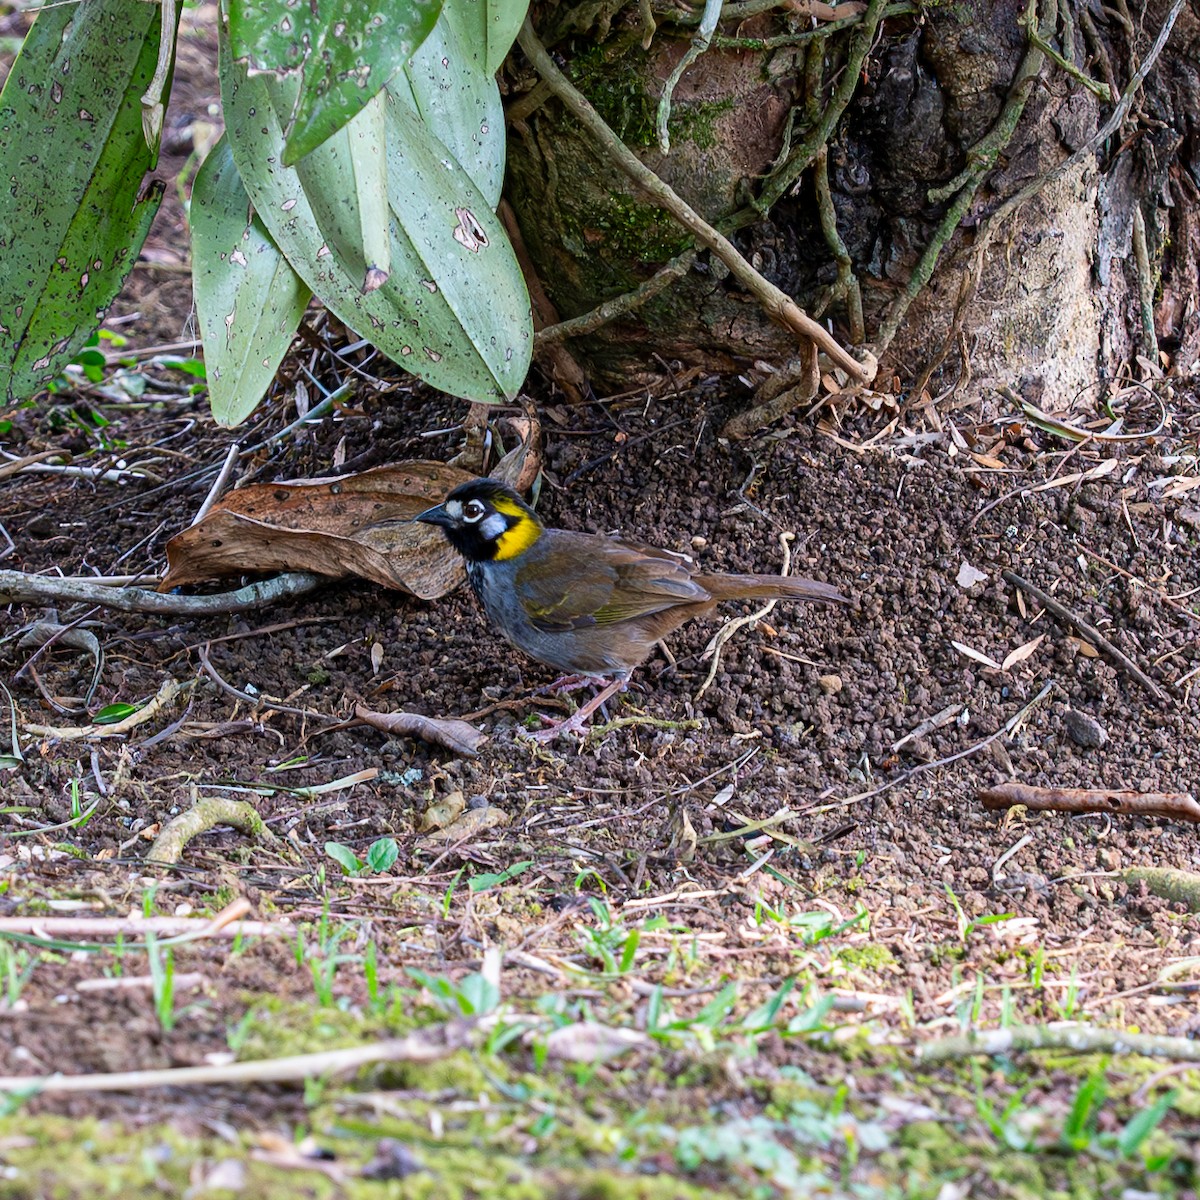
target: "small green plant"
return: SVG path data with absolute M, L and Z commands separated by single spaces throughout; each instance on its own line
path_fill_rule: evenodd
M 507 882 L 527 870 L 532 864 L 532 860 L 526 860 L 513 864 L 502 871 L 495 873 L 482 873 L 472 876 L 468 885 L 471 893 L 478 893 Z
M 38 957 L 23 947 L 15 945 L 6 940 L 0 940 L 0 984 L 3 988 L 4 1007 L 10 1011 L 15 1006 L 32 975 L 37 964 Z
M 501 997 L 499 986 L 479 972 L 467 975 L 457 982 L 443 975 L 433 975 L 412 967 L 406 969 L 408 975 L 425 989 L 436 1007 L 448 1015 L 455 1017 L 481 1016 L 490 1014 L 498 1008 Z
M 760 898 L 755 903 L 754 923 L 759 929 L 769 924 L 778 924 L 799 935 L 800 941 L 807 946 L 813 946 L 828 938 L 835 937 L 859 925 L 869 925 L 870 918 L 868 910 L 860 904 L 856 913 L 845 921 L 836 924 L 832 914 L 824 910 L 808 911 L 788 913 L 784 907 L 774 908 Z
M 148 931 L 145 938 L 154 1007 L 160 1026 L 164 1032 L 170 1032 L 176 1024 L 174 977 L 174 957 L 172 949 L 162 947 L 154 933 Z
M 986 914 L 974 919 L 967 917 L 956 895 L 948 883 L 943 886 L 947 896 L 954 908 L 959 939 L 965 945 L 972 934 L 977 928 L 1010 920 L 1015 917 L 1016 913 Z
M 374 841 L 367 850 L 365 859 L 360 859 L 351 848 L 341 843 L 330 841 L 325 843 L 325 853 L 341 866 L 346 875 L 354 877 L 385 873 L 390 870 L 397 860 L 399 852 L 396 840 L 387 836 Z

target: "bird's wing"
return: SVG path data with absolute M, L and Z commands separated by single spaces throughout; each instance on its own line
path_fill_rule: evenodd
M 558 533 L 547 555 L 531 553 L 516 575 L 516 587 L 532 624 L 547 632 L 610 624 L 653 614 L 683 604 L 709 601 L 710 593 L 694 581 L 685 561 L 670 554 L 594 535 Z

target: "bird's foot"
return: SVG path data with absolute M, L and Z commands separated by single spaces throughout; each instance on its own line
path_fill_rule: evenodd
M 626 687 L 626 680 L 617 678 L 611 681 L 590 700 L 569 717 L 564 720 L 554 720 L 543 715 L 541 719 L 548 722 L 547 728 L 525 734 L 530 738 L 543 745 L 548 744 L 563 735 L 575 733 L 585 737 L 588 723 L 593 714 L 604 706 L 609 698 Z
M 582 674 L 565 674 L 549 684 L 541 686 L 533 691 L 531 695 L 557 695 L 587 686 L 595 686 L 598 681 L 596 677 Z

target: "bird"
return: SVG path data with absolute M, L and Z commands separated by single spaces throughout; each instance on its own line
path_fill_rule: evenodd
M 580 680 L 604 684 L 594 697 L 567 719 L 530 735 L 543 743 L 567 733 L 583 733 L 592 714 L 620 689 L 661 640 L 690 619 L 705 616 L 724 600 L 787 599 L 846 605 L 851 602 L 830 584 L 806 578 L 772 575 L 707 573 L 682 554 L 608 536 L 548 527 L 514 489 L 486 476 L 459 484 L 442 501 L 412 519 L 439 528 L 464 561 L 468 582 L 493 625 L 519 650 L 565 674 L 552 689 Z

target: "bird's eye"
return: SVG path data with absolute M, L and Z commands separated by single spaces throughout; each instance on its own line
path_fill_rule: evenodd
M 482 502 L 478 500 L 470 500 L 464 507 L 463 514 L 465 520 L 471 523 L 476 523 L 484 516 L 486 509 Z

